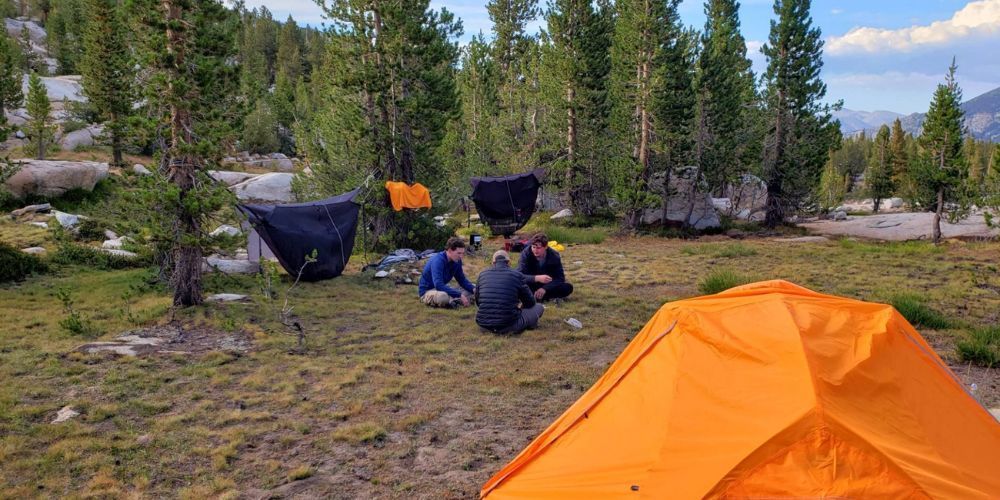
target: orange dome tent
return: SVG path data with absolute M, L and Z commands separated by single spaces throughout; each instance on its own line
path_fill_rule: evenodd
M 480 495 L 491 500 L 539 498 L 653 498 L 657 499 L 831 497 L 856 498 L 1000 498 L 1000 425 L 965 390 L 921 336 L 893 307 L 820 294 L 784 281 L 769 281 L 738 287 L 719 294 L 669 303 L 660 309 L 597 382 L 511 462 L 484 484 Z

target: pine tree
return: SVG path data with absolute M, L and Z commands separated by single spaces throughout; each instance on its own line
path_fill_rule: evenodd
M 130 16 L 137 21 L 137 53 L 144 68 L 144 100 L 156 134 L 164 148 L 159 156 L 159 175 L 151 178 L 152 185 L 142 193 L 144 214 L 153 230 L 162 275 L 168 276 L 175 306 L 198 305 L 202 300 L 202 255 L 213 243 L 205 228 L 208 216 L 232 202 L 232 195 L 207 175 L 207 169 L 218 164 L 223 145 L 232 142 L 238 68 L 231 63 L 235 58 L 235 37 L 239 19 L 218 0 L 136 0 L 130 4 Z
M 429 9 L 429 0 L 414 0 L 406 2 L 372 2 L 368 0 L 335 0 L 325 7 L 327 15 L 333 22 L 330 32 L 330 52 L 326 66 L 314 75 L 321 79 L 316 116 L 311 120 L 309 137 L 298 139 L 312 162 L 312 186 L 318 194 L 336 193 L 365 184 L 380 186 L 387 180 L 424 183 L 433 191 L 445 181 L 437 155 L 449 122 L 457 117 L 459 110 L 454 74 L 459 50 L 453 39 L 461 34 L 461 25 L 448 10 L 434 11 Z M 390 245 L 405 243 L 410 221 L 407 214 L 394 214 L 387 208 L 382 208 L 373 215 L 374 237 Z M 386 191 L 379 189 L 365 194 L 380 207 L 389 206 Z
M 774 12 L 779 18 L 771 21 L 769 40 L 762 50 L 769 62 L 765 77 L 767 105 L 766 113 L 768 128 L 764 158 L 764 179 L 767 184 L 768 194 L 765 222 L 769 228 L 783 223 L 786 211 L 798 207 L 815 188 L 839 129 L 837 122 L 830 122 L 830 107 L 819 104 L 826 92 L 826 87 L 819 77 L 822 64 L 822 43 L 820 30 L 812 26 L 810 11 L 810 0 L 775 0 Z
M 706 23 L 701 38 L 702 47 L 698 64 L 699 70 L 697 82 L 701 125 L 699 165 L 711 188 L 718 191 L 748 169 L 741 164 L 748 145 L 752 143 L 747 137 L 751 125 L 748 121 L 747 101 L 754 97 L 754 77 L 751 70 L 751 62 L 746 56 L 746 43 L 740 32 L 739 2 L 732 0 L 706 0 L 705 5 Z
M 277 151 L 280 146 L 278 135 L 278 122 L 266 100 L 258 100 L 254 110 L 244 119 L 243 148 L 251 153 L 269 153 Z
M 960 216 L 968 207 L 968 201 L 964 199 L 961 189 L 966 176 L 967 167 L 963 153 L 963 112 L 960 106 L 962 99 L 962 92 L 955 79 L 957 68 L 954 59 L 946 76 L 945 83 L 937 86 L 923 125 L 923 130 L 919 140 L 924 152 L 915 169 L 916 183 L 923 188 L 934 194 L 934 204 L 933 241 L 938 244 L 941 239 L 940 220 L 946 215 L 953 219 Z M 949 209 L 950 204 L 957 204 L 959 208 Z
M 884 124 L 878 131 L 874 139 L 873 153 L 869 159 L 869 164 L 865 179 L 867 185 L 868 195 L 873 199 L 873 212 L 878 213 L 882 200 L 892 195 L 894 188 L 892 177 L 892 166 L 893 162 L 890 138 L 890 128 Z
M 571 205 L 579 213 L 590 214 L 603 204 L 597 177 L 599 168 L 601 143 L 598 139 L 606 126 L 606 111 L 601 113 L 600 108 L 605 107 L 607 76 L 610 68 L 607 62 L 611 34 L 603 12 L 595 10 L 590 0 L 557 0 L 551 4 L 546 16 L 549 35 L 552 41 L 548 65 L 560 92 L 559 106 L 565 113 L 563 148 L 565 152 L 565 176 L 562 184 L 569 197 Z M 587 112 L 596 106 L 599 110 Z
M 825 213 L 840 205 L 846 195 L 849 182 L 849 178 L 842 173 L 835 163 L 834 157 L 832 154 L 824 166 L 821 176 L 817 196 L 820 209 Z
M 511 172 L 523 170 L 530 141 L 528 134 L 530 123 L 525 94 L 529 91 L 528 58 L 534 40 L 526 32 L 526 25 L 538 17 L 537 0 L 489 0 L 486 7 L 493 25 L 494 38 L 492 58 L 496 66 L 495 77 L 500 109 L 497 120 L 498 134 L 501 138 L 500 149 L 496 154 L 497 160 L 505 166 L 504 170 Z
M 82 43 L 83 31 L 86 24 L 86 16 L 84 12 L 83 0 L 53 0 L 51 12 L 47 25 L 49 50 L 58 63 L 58 74 L 78 74 L 78 65 L 82 56 L 84 43 Z
M 909 158 L 906 143 L 906 135 L 902 127 L 900 119 L 897 118 L 894 122 L 891 131 L 890 149 L 891 167 L 891 173 L 894 185 L 901 186 L 903 181 L 908 175 Z
M 7 126 L 6 111 L 16 109 L 23 103 L 22 80 L 22 73 L 19 63 L 18 50 L 14 42 L 4 31 L 0 36 L 0 135 L 5 138 L 12 132 Z
M 43 64 L 37 54 L 33 49 L 33 45 L 30 38 L 30 33 L 26 25 L 22 25 L 19 37 L 18 42 L 22 56 L 19 60 L 22 67 L 22 73 L 40 72 L 44 73 L 45 69 Z
M 669 1 L 666 8 L 664 44 L 658 64 L 659 78 L 654 101 L 654 113 L 659 141 L 657 166 L 656 170 L 663 171 L 662 212 L 662 222 L 666 223 L 670 198 L 674 194 L 670 192 L 671 177 L 675 171 L 688 165 L 692 158 L 695 111 L 697 98 L 694 83 L 697 33 L 683 29 L 677 11 L 677 1 Z M 686 195 L 688 200 L 688 213 L 684 220 L 685 225 L 689 224 L 695 201 L 695 192 L 699 185 L 700 173 L 697 168 L 695 176 Z
M 127 27 L 115 0 L 87 0 L 88 22 L 83 36 L 84 52 L 79 66 L 82 71 L 82 84 L 89 101 L 105 122 L 110 134 L 113 158 L 112 163 L 116 166 L 123 166 L 124 138 L 127 132 L 127 125 L 133 110 L 134 96 L 133 83 L 135 78 L 129 44 Z
M 614 40 L 612 46 L 612 74 L 611 87 L 613 106 L 613 122 L 618 149 L 613 160 L 614 193 L 624 212 L 623 226 L 632 231 L 638 227 L 643 210 L 656 200 L 655 196 L 649 192 L 648 185 L 652 172 L 653 109 L 661 47 L 664 27 L 668 25 L 666 21 L 666 4 L 655 0 L 623 0 L 616 3 L 617 15 Z
M 51 104 L 47 94 L 46 88 L 37 73 L 32 73 L 29 78 L 28 94 L 26 108 L 30 117 L 26 125 L 28 136 L 31 140 L 38 160 L 44 160 L 48 142 L 52 136 Z
M 991 227 L 995 227 L 1000 226 L 1000 144 L 994 144 L 991 149 L 991 153 L 981 195 L 985 221 Z

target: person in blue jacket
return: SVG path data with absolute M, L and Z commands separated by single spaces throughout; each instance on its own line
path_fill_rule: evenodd
M 419 295 L 422 302 L 426 305 L 434 307 L 458 307 L 470 305 L 476 287 L 466 278 L 462 266 L 462 259 L 465 253 L 465 243 L 463 239 L 456 237 L 452 237 L 447 241 L 445 250 L 434 254 L 430 257 L 423 270 L 419 283 Z M 448 285 L 453 278 L 463 290 L 454 289 Z

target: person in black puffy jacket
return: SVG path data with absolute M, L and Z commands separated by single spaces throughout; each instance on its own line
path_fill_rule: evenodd
M 482 328 L 497 334 L 516 334 L 536 327 L 544 309 L 542 305 L 537 303 L 532 292 L 525 283 L 522 275 L 509 267 L 509 256 L 506 251 L 500 250 L 493 254 L 493 266 L 485 270 L 479 275 L 475 289 L 475 299 L 477 306 L 476 323 Z

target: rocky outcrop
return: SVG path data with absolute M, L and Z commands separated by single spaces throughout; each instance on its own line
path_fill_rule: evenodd
M 228 186 L 232 186 L 240 183 L 257 176 L 259 174 L 252 174 L 244 172 L 209 170 L 208 173 L 211 178 Z
M 235 157 L 227 157 L 222 160 L 222 165 L 238 166 L 236 167 L 283 172 L 290 172 L 294 170 L 295 166 L 295 162 L 282 153 L 273 153 L 265 155 L 254 154 L 252 155 L 244 152 Z
M 66 151 L 73 151 L 81 147 L 88 147 L 96 145 L 103 132 L 103 127 L 99 125 L 93 125 L 68 133 L 62 136 L 59 140 L 59 144 L 62 149 Z
M 642 224 L 653 224 L 665 222 L 675 224 L 683 224 L 685 220 L 695 229 L 700 230 L 721 227 L 721 222 L 712 202 L 711 198 L 704 188 L 704 179 L 699 179 L 692 198 L 691 189 L 697 169 L 693 167 L 685 167 L 673 173 L 670 179 L 669 190 L 672 194 L 668 203 L 665 217 L 662 208 L 645 210 L 642 216 Z M 660 195 L 663 191 L 664 175 L 656 174 L 649 182 L 649 190 Z
M 108 177 L 108 164 L 104 163 L 85 161 L 57 161 L 20 159 L 12 162 L 20 164 L 20 170 L 6 181 L 6 188 L 17 198 L 23 198 L 29 195 L 34 195 L 46 197 L 58 197 L 73 189 L 93 190 L 96 183 Z
M 257 201 L 269 203 L 289 203 L 295 201 L 291 186 L 295 174 L 287 173 L 269 173 L 260 175 L 234 185 L 230 188 L 240 200 L 249 201 Z

